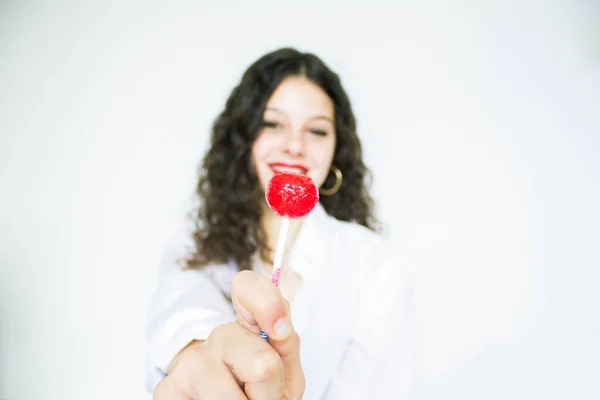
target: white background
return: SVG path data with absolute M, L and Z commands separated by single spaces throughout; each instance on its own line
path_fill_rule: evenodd
M 243 71 L 257 57 L 284 44 L 315 52 L 339 72 L 355 107 L 367 163 L 373 171 L 378 216 L 387 224 L 386 232 L 418 267 L 417 310 L 419 321 L 418 399 L 600 399 L 600 123 L 600 40 L 598 4 L 591 1 L 444 1 L 346 2 L 339 0 L 328 5 L 308 2 L 168 2 L 0 1 L 0 398 L 12 400 L 150 399 L 144 392 L 144 313 L 156 283 L 155 270 L 164 243 L 188 210 L 194 186 L 195 168 L 206 146 L 209 126 Z

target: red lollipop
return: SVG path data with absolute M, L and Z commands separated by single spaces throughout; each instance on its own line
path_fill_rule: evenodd
M 278 173 L 271 178 L 267 185 L 265 196 L 267 203 L 272 210 L 281 217 L 296 218 L 300 218 L 305 216 L 312 211 L 319 199 L 318 189 L 309 176 L 292 173 Z
M 283 218 L 279 233 L 279 237 L 275 251 L 274 261 L 272 273 L 272 281 L 275 286 L 278 286 L 284 251 L 290 218 L 300 218 L 305 216 L 313 210 L 319 200 L 318 189 L 310 177 L 306 175 L 291 173 L 276 173 L 269 181 L 267 185 L 265 196 L 268 205 L 272 211 Z M 267 335 L 261 330 L 260 334 L 263 339 L 268 340 Z

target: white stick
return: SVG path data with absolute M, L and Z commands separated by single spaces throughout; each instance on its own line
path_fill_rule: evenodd
M 281 224 L 279 234 L 278 240 L 274 257 L 274 261 L 272 273 L 272 281 L 275 286 L 277 286 L 279 282 L 280 273 L 286 242 L 290 219 L 286 217 L 284 217 Z

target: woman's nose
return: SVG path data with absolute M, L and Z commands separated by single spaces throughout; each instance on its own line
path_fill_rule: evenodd
M 285 145 L 287 150 L 291 155 L 296 156 L 302 156 L 305 151 L 305 140 L 303 133 L 299 131 L 293 131 L 288 133 L 287 141 Z

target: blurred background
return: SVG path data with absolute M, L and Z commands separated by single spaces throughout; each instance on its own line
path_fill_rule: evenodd
M 5 400 L 150 399 L 144 388 L 144 313 L 156 284 L 156 268 L 164 243 L 181 223 L 191 204 L 197 165 L 207 144 L 210 125 L 247 65 L 264 53 L 283 45 L 317 53 L 339 73 L 354 105 L 367 163 L 374 173 L 373 192 L 378 203 L 377 214 L 386 224 L 385 232 L 417 267 L 418 367 L 417 399 L 600 399 L 600 2 L 591 0 L 505 1 L 307 1 L 293 4 L 271 1 L 237 2 L 153 1 L 0 1 L 0 6 L 0 398 Z

